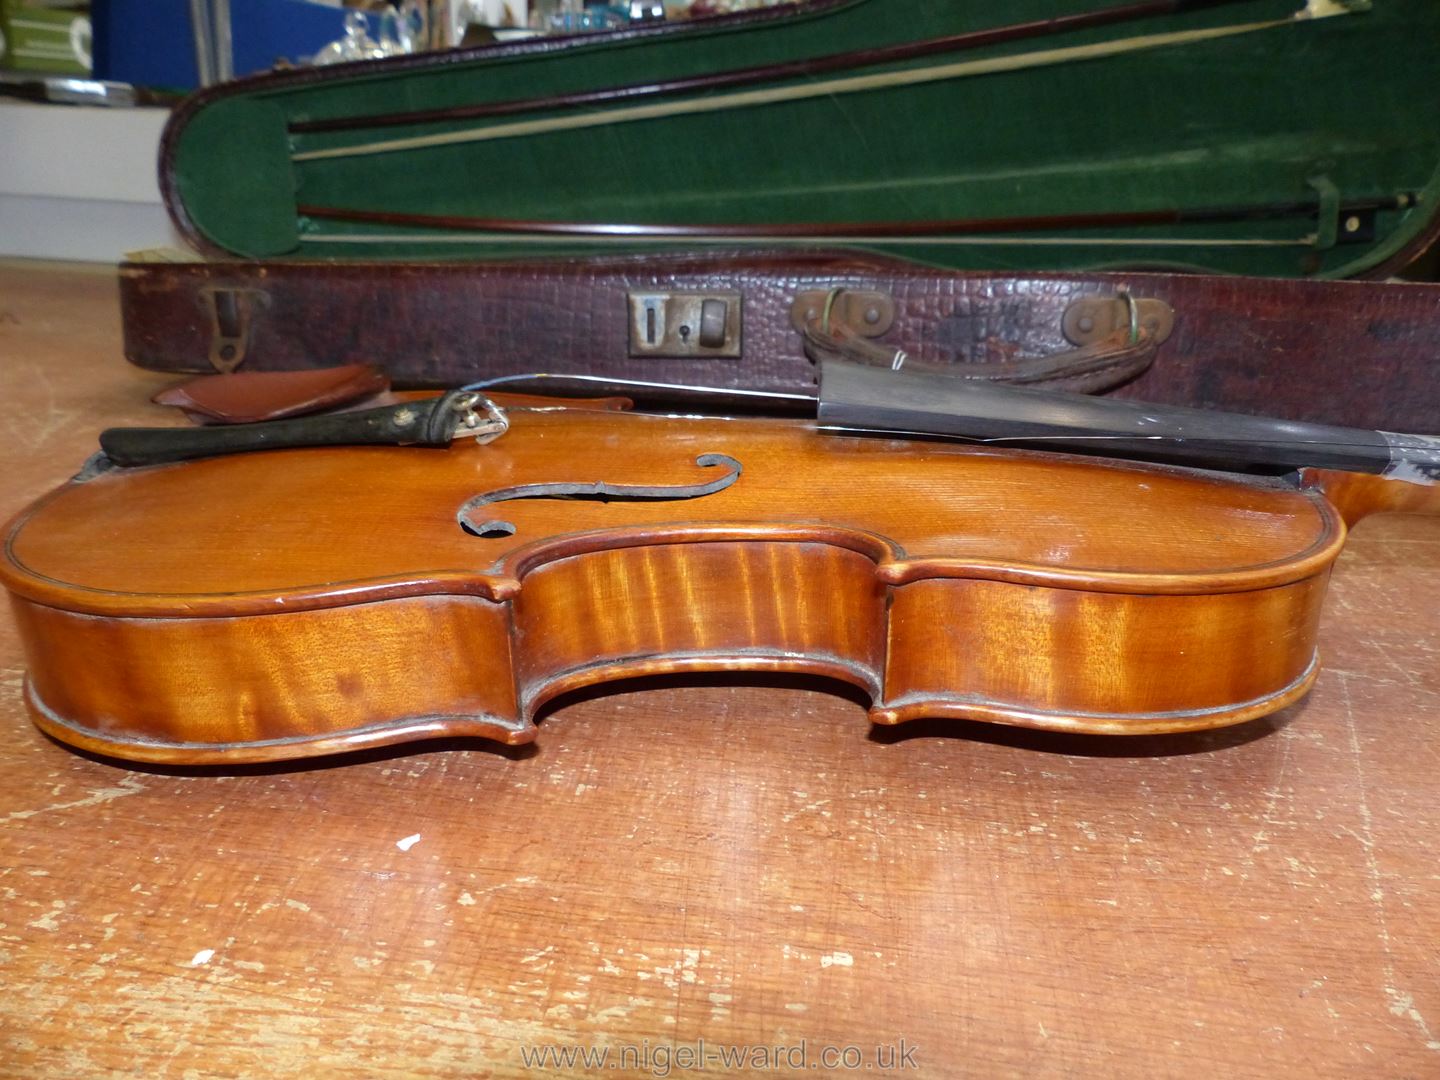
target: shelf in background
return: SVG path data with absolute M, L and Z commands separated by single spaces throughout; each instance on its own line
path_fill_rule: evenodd
M 0 255 L 117 263 L 126 251 L 179 244 L 164 208 L 157 183 L 157 155 L 160 135 L 170 112 L 162 108 L 109 108 L 0 101 Z

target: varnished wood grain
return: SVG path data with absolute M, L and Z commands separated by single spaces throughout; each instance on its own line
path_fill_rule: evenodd
M 1248 481 L 1157 466 L 889 439 L 817 434 L 812 424 L 786 420 L 681 418 L 586 411 L 515 411 L 510 433 L 484 447 L 463 439 L 447 450 L 358 447 L 234 455 L 147 469 L 117 469 L 57 492 L 7 536 L 4 584 L 38 600 L 56 602 L 68 586 L 86 589 L 85 610 L 163 613 L 207 595 L 255 594 L 267 605 L 280 593 L 334 593 L 374 581 L 475 578 L 509 569 L 534 544 L 554 558 L 553 539 L 604 532 L 633 532 L 643 542 L 668 531 L 683 543 L 687 527 L 714 525 L 794 536 L 824 528 L 872 537 L 865 545 L 898 562 L 979 562 L 1066 574 L 1089 584 L 1107 573 L 1161 577 L 1243 575 L 1242 588 L 1274 584 L 1332 541 L 1333 518 L 1318 500 L 1275 481 Z M 664 488 L 714 481 L 719 471 L 695 463 L 707 453 L 729 454 L 744 468 L 735 485 L 697 500 L 523 500 L 493 504 L 485 514 L 514 522 L 515 536 L 486 541 L 457 526 L 457 511 L 472 496 L 528 484 L 596 482 Z M 1146 540 L 1146 560 L 1137 568 L 1136 537 Z
M 1115 741 L 946 722 L 865 735 L 862 700 L 783 680 L 670 684 L 569 697 L 544 715 L 544 743 L 532 750 L 492 751 L 471 740 L 349 758 L 342 765 L 189 771 L 127 768 L 72 752 L 35 734 L 20 702 L 22 660 L 13 624 L 0 618 L 0 1070 L 10 1077 L 526 1076 L 520 1048 L 558 1041 L 594 1047 L 762 1044 L 915 1045 L 916 1077 L 1430 1077 L 1440 1061 L 1440 840 L 1435 747 L 1440 739 L 1440 541 L 1434 521 L 1391 516 L 1362 524 L 1336 566 L 1320 638 L 1327 666 L 1306 701 L 1266 720 L 1221 732 Z M 162 382 L 123 367 L 109 279 L 23 267 L 0 270 L 0 359 L 13 390 L 0 442 L 1 512 L 12 512 L 69 475 L 105 424 L 158 421 L 145 399 Z
M 885 702 L 895 721 L 943 715 L 1098 733 L 1130 734 L 1209 726 L 1252 718 L 1291 702 L 1309 686 L 1318 666 L 1313 650 L 1327 575 L 1320 574 L 1292 584 L 1239 594 L 1162 596 L 1015 587 L 992 581 L 923 581 L 896 591 L 892 611 L 887 685 L 907 688 Z
M 0 583 L 11 591 L 31 667 L 26 697 L 43 731 L 83 748 L 135 760 L 190 764 L 274 760 L 446 735 L 492 734 L 508 744 L 532 741 L 534 708 L 562 692 L 618 677 L 745 669 L 836 677 L 868 691 L 880 723 L 944 716 L 1090 733 L 1143 734 L 1223 726 L 1270 712 L 1298 698 L 1317 672 L 1315 636 L 1327 572 L 1345 537 L 1342 520 L 1319 495 L 1280 482 L 1048 454 L 822 433 L 810 421 L 640 414 L 553 408 L 510 408 L 508 432 L 490 444 L 461 440 L 447 448 L 326 448 L 233 455 L 160 467 L 89 471 L 22 514 L 5 531 Z M 603 488 L 605 499 L 534 498 Z

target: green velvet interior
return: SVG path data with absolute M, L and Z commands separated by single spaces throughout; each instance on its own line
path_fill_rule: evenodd
M 1250 274 L 1348 276 L 1374 266 L 1425 229 L 1440 188 L 1440 5 L 1433 0 L 1375 0 L 1372 11 L 1106 59 L 853 95 L 356 158 L 290 163 L 287 152 L 486 125 L 486 120 L 290 137 L 283 124 L 297 120 L 532 97 L 859 49 L 1103 7 L 1111 0 L 1014 0 L 1005 4 L 924 0 L 857 0 L 841 6 L 759 25 L 702 28 L 646 40 L 590 43 L 555 54 L 442 65 L 423 72 L 351 75 L 306 88 L 259 90 L 200 109 L 178 138 L 176 165 L 185 209 L 204 235 L 242 256 L 326 258 L 479 258 L 642 249 L 637 244 L 474 240 L 427 243 L 424 231 L 294 218 L 296 203 L 495 218 L 601 222 L 768 223 L 786 221 L 870 221 L 1039 215 L 1265 203 L 1315 198 L 1311 177 L 1326 176 L 1349 200 L 1417 193 L 1418 209 L 1381 213 L 1374 242 L 1320 250 L 1301 246 L 1172 246 L 1152 241 L 1174 236 L 1295 240 L 1315 231 L 1314 220 L 1113 228 L 1059 236 L 1128 237 L 1141 245 L 886 244 L 881 250 L 937 265 L 985 270 L 1179 266 Z M 1254 0 L 1213 9 L 907 63 L 912 67 L 1290 15 L 1302 0 Z M 323 243 L 316 236 L 409 233 L 410 243 Z
M 294 178 L 286 129 L 286 117 L 278 103 L 246 96 L 221 100 L 200 112 L 186 129 L 186 138 L 178 145 L 175 165 L 178 194 L 186 209 L 201 230 L 222 246 L 230 247 L 237 238 L 247 253 L 282 253 L 294 250 L 300 239 L 293 195 Z

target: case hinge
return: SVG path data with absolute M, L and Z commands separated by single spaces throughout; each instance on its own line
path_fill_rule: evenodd
M 1175 312 L 1167 302 L 1151 298 L 1133 298 L 1125 296 L 1087 297 L 1075 300 L 1065 310 L 1062 317 L 1062 333 L 1067 341 L 1081 347 L 1094 344 L 1127 327 L 1147 331 L 1157 346 L 1167 340 L 1174 328 Z
M 841 324 L 863 337 L 881 337 L 893 326 L 895 314 L 894 299 L 887 293 L 876 290 L 837 288 L 829 290 L 806 290 L 797 294 L 790 311 L 792 325 L 803 333 L 808 322 L 825 320 L 827 314 L 831 324 Z

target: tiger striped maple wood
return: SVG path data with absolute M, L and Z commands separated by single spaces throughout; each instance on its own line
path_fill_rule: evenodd
M 63 486 L 10 523 L 0 577 L 11 592 L 28 659 L 27 700 L 37 724 L 53 736 L 86 749 L 138 760 L 182 763 L 275 760 L 438 736 L 477 735 L 516 745 L 533 740 L 535 711 L 557 694 L 617 677 L 688 671 L 800 672 L 849 682 L 871 696 L 873 722 L 944 715 L 1079 732 L 1153 733 L 1223 726 L 1276 710 L 1304 694 L 1317 673 L 1316 630 L 1329 569 L 1344 541 L 1346 525 L 1319 486 L 1053 455 L 819 433 L 808 422 L 513 409 L 511 431 L 485 447 L 462 441 L 446 450 L 363 448 L 268 451 L 144 469 L 113 469 Z M 741 465 L 731 486 L 696 498 L 515 498 L 488 503 L 480 516 L 512 527 L 513 535 L 474 536 L 458 519 L 475 497 L 545 484 L 640 486 L 653 496 L 715 480 L 717 453 Z

